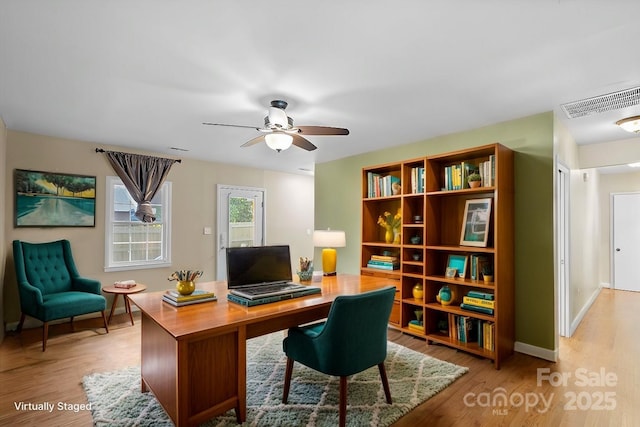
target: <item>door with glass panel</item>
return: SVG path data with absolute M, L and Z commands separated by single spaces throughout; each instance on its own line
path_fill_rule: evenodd
M 216 265 L 216 280 L 226 280 L 226 247 L 234 247 L 258 246 L 264 244 L 264 229 L 265 225 L 264 206 L 265 190 L 260 188 L 240 187 L 224 185 L 219 184 L 217 190 L 218 209 L 216 250 L 217 254 Z

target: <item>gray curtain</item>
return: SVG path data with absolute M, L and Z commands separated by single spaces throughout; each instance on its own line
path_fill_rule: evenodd
M 107 157 L 115 172 L 120 178 L 132 197 L 138 204 L 135 216 L 142 221 L 149 223 L 154 222 L 156 218 L 152 210 L 150 202 L 165 180 L 171 167 L 177 160 L 132 154 L 119 152 L 105 151 Z

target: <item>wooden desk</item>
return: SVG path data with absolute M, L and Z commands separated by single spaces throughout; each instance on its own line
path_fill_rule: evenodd
M 130 300 L 140 308 L 142 315 L 141 362 L 142 392 L 151 390 L 177 427 L 196 425 L 234 408 L 239 423 L 246 420 L 246 340 L 251 338 L 325 318 L 332 302 L 339 295 L 356 294 L 381 288 L 391 284 L 389 280 L 370 276 L 339 275 L 322 279 L 322 294 L 251 307 L 246 307 L 227 301 L 226 282 L 197 283 L 198 288 L 212 290 L 216 293 L 219 301 L 176 307 L 162 302 L 162 292 L 129 295 Z

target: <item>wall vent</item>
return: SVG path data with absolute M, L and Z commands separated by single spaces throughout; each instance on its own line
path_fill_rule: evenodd
M 614 110 L 640 105 L 640 87 L 636 87 L 608 94 L 562 104 L 561 106 L 566 115 L 569 119 L 581 117 L 593 114 L 602 113 Z

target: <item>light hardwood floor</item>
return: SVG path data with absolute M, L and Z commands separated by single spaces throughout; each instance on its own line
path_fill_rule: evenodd
M 627 292 L 604 289 L 571 339 L 561 339 L 559 362 L 555 363 L 516 353 L 496 371 L 489 361 L 437 345 L 427 346 L 423 341 L 390 329 L 389 338 L 393 341 L 434 357 L 469 367 L 469 373 L 398 421 L 394 426 L 405 427 L 420 425 L 446 426 L 640 426 L 640 371 L 639 367 L 640 341 L 635 336 L 635 330 L 640 320 L 640 293 Z M 52 412 L 20 410 L 15 406 L 20 402 L 37 403 L 48 402 L 74 405 L 87 403 L 81 383 L 83 376 L 93 372 L 105 372 L 140 363 L 140 320 L 132 328 L 127 315 L 114 316 L 108 336 L 100 326 L 101 319 L 90 319 L 77 322 L 75 333 L 69 333 L 69 324 L 52 325 L 46 353 L 41 351 L 40 329 L 25 330 L 19 335 L 10 332 L 0 347 L 0 425 L 91 426 L 92 418 L 88 411 L 62 411 L 57 408 Z M 547 378 L 538 382 L 538 376 Z

